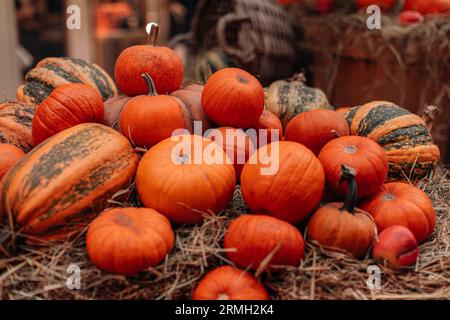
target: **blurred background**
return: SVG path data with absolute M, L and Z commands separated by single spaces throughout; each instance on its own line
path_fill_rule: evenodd
M 432 131 L 434 139 L 441 149 L 444 163 L 450 164 L 450 9 L 423 11 L 423 17 L 413 21 L 408 15 L 404 21 L 400 18 L 401 4 L 420 2 L 415 0 L 384 0 L 379 2 L 385 4 L 381 30 L 368 30 L 366 26 L 367 13 L 356 4 L 369 1 L 347 0 L 130 0 L 0 0 L 0 40 L 3 45 L 0 51 L 0 99 L 15 100 L 17 87 L 23 83 L 25 74 L 45 57 L 66 56 L 83 59 L 98 64 L 112 76 L 117 55 L 128 46 L 145 43 L 147 35 L 144 27 L 152 20 L 160 25 L 159 44 L 173 47 L 182 58 L 186 67 L 186 78 L 202 81 L 209 72 L 228 66 L 245 68 L 259 78 L 266 87 L 275 80 L 287 78 L 301 71 L 306 77 L 307 84 L 322 89 L 334 107 L 350 107 L 374 100 L 387 100 L 398 104 L 420 115 L 424 113 L 428 105 L 437 106 L 436 120 Z M 73 4 L 80 8 L 81 29 L 69 30 L 66 25 L 68 16 L 67 8 Z M 438 1 L 449 6 L 450 1 Z

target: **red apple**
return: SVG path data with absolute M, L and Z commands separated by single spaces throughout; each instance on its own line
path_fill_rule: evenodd
M 419 249 L 414 234 L 407 228 L 402 226 L 394 225 L 383 230 L 379 235 L 373 249 L 372 254 L 375 259 L 387 262 L 389 267 L 393 269 L 397 269 L 414 265 L 415 264 L 419 253 Z
M 409 10 L 401 12 L 398 16 L 398 19 L 399 23 L 403 25 L 408 25 L 423 22 L 424 18 L 423 18 L 422 14 L 416 11 L 410 10 Z

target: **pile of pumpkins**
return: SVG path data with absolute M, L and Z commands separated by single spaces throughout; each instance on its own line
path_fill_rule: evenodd
M 235 265 L 221 267 L 207 274 L 194 290 L 193 299 L 269 299 L 268 292 L 255 276 L 245 270 L 269 269 L 277 265 L 298 265 L 305 255 L 305 240 L 296 225 L 307 221 L 307 240 L 327 248 L 344 251 L 356 258 L 363 258 L 374 243 L 373 256 L 388 263 L 393 268 L 409 266 L 417 260 L 418 246 L 433 232 L 436 217 L 431 201 L 424 192 L 407 183 L 400 182 L 405 173 L 423 179 L 439 161 L 439 152 L 421 118 L 390 102 L 376 101 L 346 110 L 344 114 L 333 111 L 321 90 L 308 87 L 300 80 L 278 81 L 265 90 L 255 77 L 240 68 L 225 68 L 211 75 L 205 85 L 188 83 L 183 86 L 183 65 L 179 57 L 169 48 L 157 46 L 155 37 L 146 45 L 129 47 L 119 56 L 115 69 L 115 78 L 119 88 L 127 96 L 118 96 L 115 83 L 100 67 L 77 59 L 49 57 L 26 75 L 25 84 L 18 89 L 18 102 L 3 102 L 0 106 L 0 136 L 4 144 L 0 145 L 0 221 L 26 237 L 29 246 L 64 240 L 88 227 L 86 241 L 87 251 L 93 263 L 106 272 L 133 275 L 160 264 L 175 246 L 174 226 L 200 224 L 207 215 L 216 215 L 229 206 L 238 183 L 250 212 L 234 219 L 228 226 L 223 243 L 228 259 Z M 133 191 L 134 180 L 141 207 L 119 207 L 106 209 L 113 203 L 126 203 Z M 266 141 L 250 139 L 244 130 L 250 128 L 282 138 Z M 229 140 L 218 141 L 224 131 L 244 141 L 244 147 Z M 274 171 L 265 172 L 275 162 Z M 202 161 L 195 161 L 199 150 Z M 245 158 L 244 164 L 235 160 Z

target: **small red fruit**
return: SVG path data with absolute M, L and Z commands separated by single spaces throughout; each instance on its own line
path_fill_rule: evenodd
M 419 249 L 415 238 L 412 232 L 406 227 L 396 225 L 387 228 L 382 232 L 379 235 L 372 252 L 373 257 L 378 260 L 386 261 L 389 267 L 393 269 L 397 269 L 414 265 L 415 264 L 419 253 Z
M 407 10 L 409 11 L 404 11 L 399 14 L 398 17 L 398 22 L 403 25 L 409 25 L 423 22 L 424 18 L 420 12 L 411 10 Z

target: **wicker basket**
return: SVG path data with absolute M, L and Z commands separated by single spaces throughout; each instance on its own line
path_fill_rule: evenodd
M 295 68 L 296 55 L 295 36 L 290 17 L 286 11 L 273 0 L 200 0 L 192 25 L 194 47 L 197 53 L 219 46 L 228 55 L 238 61 L 241 67 L 259 77 L 262 83 L 266 85 L 277 79 L 286 77 L 292 74 Z

